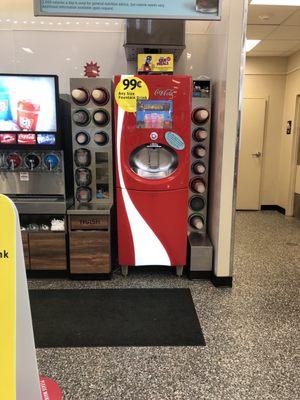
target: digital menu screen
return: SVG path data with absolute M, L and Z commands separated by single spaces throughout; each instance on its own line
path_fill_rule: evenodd
M 57 132 L 56 88 L 55 76 L 22 76 L 0 75 L 0 132 Z M 19 137 L 17 142 L 21 144 L 23 137 Z M 33 142 L 33 137 L 30 138 Z
M 137 127 L 147 129 L 147 128 L 154 129 L 171 129 L 173 126 L 173 101 L 169 100 L 141 100 L 137 102 L 137 111 L 136 115 L 137 121 Z

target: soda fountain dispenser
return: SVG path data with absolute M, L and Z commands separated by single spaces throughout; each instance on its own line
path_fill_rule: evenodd
M 177 267 L 177 274 L 181 276 L 183 267 L 186 263 L 187 245 L 187 235 L 186 222 L 188 214 L 188 194 L 190 158 L 191 96 L 192 80 L 187 76 L 172 76 L 148 75 L 141 78 L 134 76 L 116 76 L 115 81 L 116 88 L 115 99 L 115 151 L 118 247 L 119 261 L 124 275 L 128 274 L 128 266 L 156 265 Z M 135 95 L 135 88 L 143 93 Z

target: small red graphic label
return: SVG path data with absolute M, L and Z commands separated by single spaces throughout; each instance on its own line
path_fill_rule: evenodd
M 42 400 L 62 400 L 62 393 L 60 389 L 56 383 L 50 379 L 42 376 L 40 376 L 40 386 L 41 390 Z
M 93 63 L 91 60 L 91 62 L 86 64 L 84 68 L 85 68 L 85 76 L 92 78 L 98 77 L 100 73 L 100 65 L 99 67 L 97 63 Z

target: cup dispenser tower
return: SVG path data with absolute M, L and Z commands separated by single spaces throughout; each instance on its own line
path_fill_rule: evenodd
M 210 275 L 212 268 L 213 248 L 207 233 L 207 218 L 208 204 L 209 182 L 209 165 L 211 122 L 211 82 L 208 80 L 198 80 L 193 82 L 192 114 L 191 163 L 189 193 L 189 213 L 188 224 L 189 246 L 189 275 L 191 279 L 196 278 L 205 278 Z
M 111 79 L 86 78 L 70 79 L 73 156 L 74 184 L 74 206 L 68 212 L 69 216 L 70 270 L 71 276 L 80 278 L 96 276 L 108 276 L 111 271 L 111 220 L 113 200 L 113 170 L 112 147 L 112 83 Z

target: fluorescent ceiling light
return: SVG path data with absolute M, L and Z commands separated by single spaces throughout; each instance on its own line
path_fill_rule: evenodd
M 22 47 L 23 50 L 28 53 L 33 54 L 34 54 L 34 51 L 32 49 L 28 48 Z
M 249 52 L 257 46 L 261 41 L 262 40 L 248 40 L 247 38 L 246 43 L 246 52 Z
M 265 5 L 282 6 L 300 6 L 300 0 L 251 0 L 251 4 L 256 5 Z

